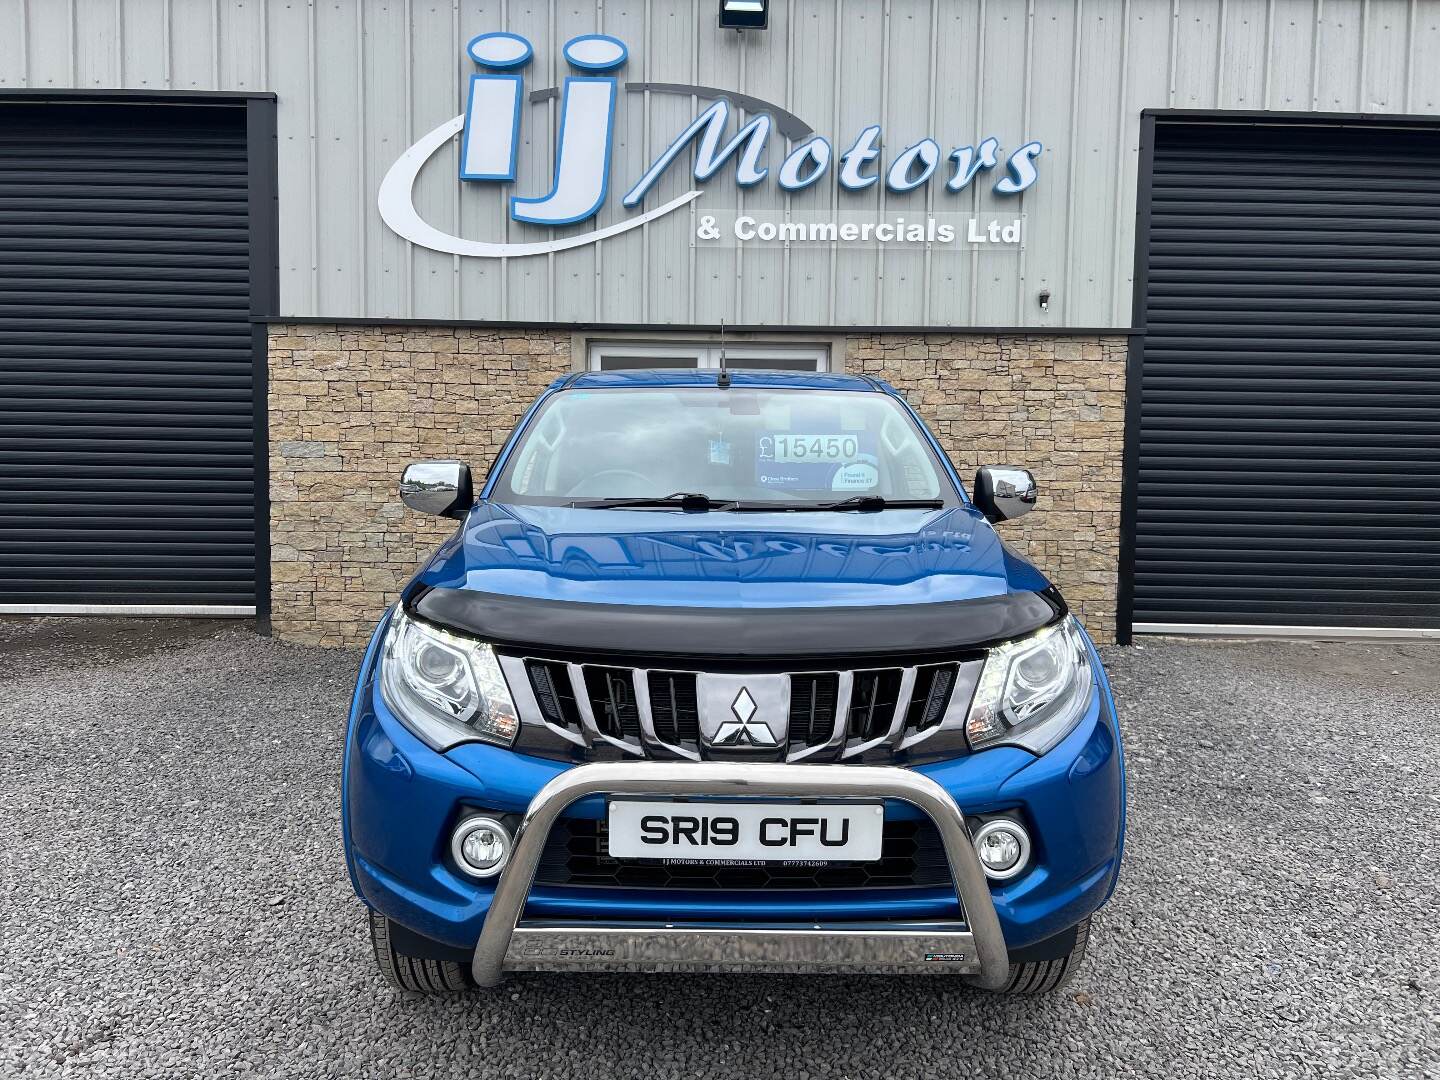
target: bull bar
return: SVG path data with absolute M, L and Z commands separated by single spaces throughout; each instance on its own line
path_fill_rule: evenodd
M 534 796 L 517 831 L 512 855 L 500 876 L 471 961 L 473 978 L 480 987 L 499 985 L 507 971 L 582 970 L 613 971 L 731 971 L 955 974 L 991 990 L 1005 985 L 1009 972 L 1008 949 L 962 812 L 946 789 L 922 774 L 901 767 L 727 762 L 645 762 L 592 763 L 575 766 L 552 779 Z M 818 798 L 883 798 L 906 802 L 931 818 L 941 837 L 965 922 L 913 924 L 848 924 L 766 927 L 585 922 L 521 924 L 520 920 L 551 828 L 570 805 L 591 795 Z

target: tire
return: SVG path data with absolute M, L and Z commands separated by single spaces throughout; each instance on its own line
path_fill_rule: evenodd
M 1000 994 L 1018 996 L 1046 994 L 1060 988 L 1067 984 L 1085 957 L 1090 931 L 1090 918 L 1086 919 L 1076 927 L 1076 937 L 1073 947 L 1068 955 L 1057 959 L 1010 965 L 1010 976 L 1006 984 L 995 992 Z
M 403 991 L 432 995 L 441 995 L 471 990 L 475 987 L 469 971 L 464 965 L 453 961 L 441 960 L 410 956 L 397 951 L 393 944 L 389 919 L 373 911 L 369 913 L 369 928 L 376 963 L 381 975 L 393 988 Z

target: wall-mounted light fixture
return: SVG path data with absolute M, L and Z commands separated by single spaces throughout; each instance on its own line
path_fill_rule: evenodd
M 1051 292 L 1047 289 L 1042 289 L 1038 294 L 1038 300 L 1039 306 L 1042 311 L 1048 311 L 1051 296 Z
M 718 24 L 720 28 L 740 31 L 748 29 L 766 29 L 768 24 L 768 0 L 720 0 L 719 7 Z

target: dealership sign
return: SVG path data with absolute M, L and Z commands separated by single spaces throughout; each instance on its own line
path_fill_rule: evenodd
M 533 56 L 531 44 L 519 35 L 501 32 L 480 35 L 467 45 L 468 53 L 485 71 L 470 77 L 465 111 L 424 135 L 395 162 L 381 183 L 377 205 L 389 228 L 420 246 L 451 254 L 481 257 L 514 257 L 562 251 L 625 233 L 691 204 L 705 193 L 699 187 L 647 209 L 647 194 L 682 157 L 690 161 L 694 181 L 704 184 L 730 166 L 740 189 L 771 181 L 789 193 L 832 182 L 846 193 L 879 187 L 901 194 L 932 185 L 953 196 L 984 180 L 1000 195 L 1018 194 L 1036 183 L 1040 142 L 1026 142 L 1001 160 L 997 138 L 944 151 L 936 139 L 925 137 L 882 162 L 880 124 L 869 125 L 836 145 L 780 107 L 739 93 L 685 84 L 627 82 L 624 89 L 712 99 L 625 190 L 620 203 L 631 214 L 619 222 L 573 235 L 532 242 L 489 242 L 450 235 L 424 221 L 414 205 L 414 185 L 425 162 L 459 135 L 459 181 L 496 186 L 515 182 L 521 122 L 527 101 L 549 100 L 557 91 L 541 90 L 526 97 L 522 70 Z M 619 71 L 629 56 L 623 41 L 604 35 L 584 35 L 565 43 L 564 56 L 582 74 L 566 78 L 560 90 L 559 137 L 549 192 L 540 196 L 509 196 L 509 215 L 517 222 L 553 228 L 581 223 L 596 216 L 609 195 Z M 734 244 L 752 240 L 844 242 L 911 243 L 1018 245 L 1022 219 L 944 221 L 945 212 L 921 221 L 825 221 L 769 223 L 741 215 L 724 232 Z M 772 175 L 767 152 L 772 132 L 789 140 L 793 146 Z M 733 102 L 755 115 L 731 134 L 728 125 Z M 721 238 L 713 214 L 695 230 L 699 242 Z

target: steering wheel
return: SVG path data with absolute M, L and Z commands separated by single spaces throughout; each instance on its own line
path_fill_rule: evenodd
M 598 482 L 603 483 L 610 479 L 620 478 L 639 481 L 638 490 L 630 491 L 611 492 L 599 497 L 643 497 L 655 494 L 658 489 L 652 479 L 632 470 L 616 468 L 602 470 L 579 481 L 566 492 L 566 496 L 575 496 L 582 487 L 594 491 Z

